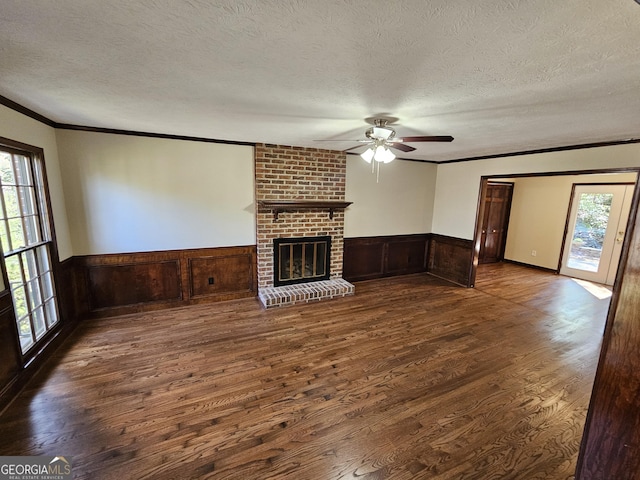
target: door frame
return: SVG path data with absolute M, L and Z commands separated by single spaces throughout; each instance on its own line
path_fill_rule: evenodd
M 509 194 L 506 205 L 505 215 L 500 248 L 497 257 L 499 261 L 504 260 L 504 255 L 510 218 L 510 213 L 513 195 L 513 192 L 515 183 L 512 182 L 489 180 L 486 185 L 485 190 L 485 194 L 482 199 L 483 205 L 482 204 L 483 213 L 481 220 L 481 241 L 480 243 L 479 256 L 483 246 L 482 235 L 482 230 L 486 208 L 487 199 L 486 194 L 489 186 L 495 185 L 504 186 L 509 186 L 510 188 Z M 486 240 L 486 233 L 485 235 L 485 242 Z
M 560 251 L 558 262 L 557 272 L 559 273 L 562 268 L 563 259 L 565 254 L 565 249 L 567 242 L 567 236 L 569 232 L 569 227 L 572 220 L 571 215 L 574 204 L 576 187 L 590 187 L 614 185 L 633 186 L 633 183 L 625 182 L 613 182 L 607 183 L 599 182 L 597 183 L 573 183 L 571 191 L 571 195 L 568 207 L 564 230 L 563 233 L 563 240 Z M 629 219 L 627 217 L 625 225 L 628 225 Z M 624 232 L 627 232 L 626 227 Z
M 538 177 L 561 176 L 592 175 L 618 173 L 635 173 L 637 177 L 636 183 L 640 185 L 640 167 L 600 169 L 567 171 L 503 174 L 482 175 L 480 178 L 480 183 L 476 209 L 476 219 L 472 243 L 471 260 L 468 279 L 468 288 L 474 288 L 479 260 L 479 253 L 481 241 L 482 220 L 484 213 L 484 207 L 483 200 L 486 195 L 486 189 L 489 181 L 493 180 L 519 178 Z M 559 267 L 554 273 L 559 274 Z

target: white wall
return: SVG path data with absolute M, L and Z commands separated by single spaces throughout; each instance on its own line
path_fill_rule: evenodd
M 74 255 L 100 254 L 246 245 L 255 244 L 253 147 L 67 130 L 57 130 L 57 137 Z
M 354 203 L 345 210 L 345 237 L 378 236 L 405 234 L 430 233 L 436 183 L 437 166 L 429 163 L 397 160 L 380 166 L 379 182 L 376 184 L 376 174 L 372 174 L 370 166 L 358 155 L 347 155 L 346 192 L 346 200 Z
M 640 144 L 621 145 L 500 158 L 438 165 L 436 190 L 433 217 L 432 232 L 467 239 L 473 238 L 481 177 L 485 176 L 520 173 L 555 172 L 628 167 L 640 167 Z
M 531 177 L 509 179 L 514 185 L 512 205 L 505 251 L 506 259 L 551 269 L 557 269 L 564 237 L 564 232 L 573 183 L 635 183 L 637 176 L 634 172 L 603 175 L 582 175 Z M 536 251 L 536 257 L 531 255 L 532 249 Z
M 0 105 L 0 136 L 44 148 L 60 260 L 77 255 L 255 244 L 253 147 L 61 130 L 57 130 Z M 367 164 L 357 155 L 347 155 L 346 200 L 354 202 L 345 212 L 345 237 L 427 233 L 431 232 L 468 239 L 473 237 L 481 176 L 626 167 L 640 167 L 640 144 L 623 145 L 437 165 L 417 162 L 397 161 L 382 166 L 379 184 Z
M 68 224 L 67 213 L 65 207 L 65 197 L 59 163 L 55 129 L 0 104 L 0 136 L 16 141 L 44 149 L 45 163 L 51 200 L 58 251 L 60 260 L 65 260 L 73 255 L 72 244 Z

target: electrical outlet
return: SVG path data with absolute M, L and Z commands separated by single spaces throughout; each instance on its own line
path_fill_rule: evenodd
M 209 277 L 208 279 L 208 283 L 209 285 L 213 285 L 214 283 L 214 277 Z
M 537 256 L 537 252 L 536 250 L 532 250 L 531 252 L 531 256 L 535 257 Z

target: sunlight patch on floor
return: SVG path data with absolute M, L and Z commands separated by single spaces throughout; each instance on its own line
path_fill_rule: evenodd
M 597 298 L 601 300 L 606 299 L 611 297 L 612 293 L 610 289 L 602 285 L 579 279 L 572 278 L 573 281 L 582 287 L 588 292 Z

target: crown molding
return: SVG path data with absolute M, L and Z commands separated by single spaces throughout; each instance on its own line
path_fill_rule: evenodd
M 562 146 L 552 147 L 541 149 L 529 150 L 507 153 L 494 154 L 441 161 L 437 164 L 447 164 L 474 161 L 499 158 L 538 154 L 591 148 L 640 143 L 640 138 L 630 138 L 630 139 L 582 144 Z
M 0 104 L 56 129 L 71 130 L 100 133 L 104 133 L 133 136 L 156 138 L 177 140 L 224 144 L 251 146 L 255 146 L 255 142 L 246 142 L 187 136 L 135 131 L 96 127 L 67 124 L 56 122 L 32 110 L 17 103 L 12 100 L 0 95 Z
M 29 117 L 47 125 L 55 128 L 56 122 L 32 110 L 17 103 L 10 99 L 0 95 L 0 104 L 5 106 L 15 111 L 25 115 Z
M 54 127 L 55 129 L 82 131 L 87 132 L 102 133 L 155 138 L 199 142 L 247 146 L 255 146 L 256 142 L 229 141 L 231 140 L 214 139 L 203 137 L 197 137 L 178 135 L 136 131 L 106 128 L 56 123 Z

